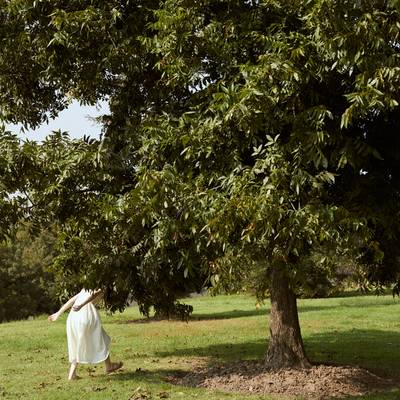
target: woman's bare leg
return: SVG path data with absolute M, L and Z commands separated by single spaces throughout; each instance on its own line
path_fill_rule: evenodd
M 106 373 L 110 373 L 115 371 L 119 369 L 123 366 L 123 363 L 121 362 L 111 362 L 110 356 L 109 355 L 105 361 L 104 360 L 105 364 Z
M 77 365 L 79 365 L 75 362 L 73 362 L 72 361 L 71 366 L 69 371 L 68 380 L 72 380 L 77 379 L 76 371 L 77 369 Z

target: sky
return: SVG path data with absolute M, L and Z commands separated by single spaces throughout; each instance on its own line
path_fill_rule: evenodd
M 43 124 L 35 130 L 21 132 L 20 126 L 11 124 L 6 125 L 6 129 L 18 134 L 21 139 L 26 139 L 38 141 L 42 141 L 48 134 L 55 130 L 68 131 L 71 138 L 79 138 L 85 135 L 97 138 L 99 137 L 101 130 L 101 126 L 94 121 L 89 120 L 94 117 L 110 112 L 106 101 L 100 103 L 96 106 L 85 106 L 81 105 L 77 102 L 73 102 L 68 109 L 62 111 L 56 119 L 50 120 L 48 124 Z

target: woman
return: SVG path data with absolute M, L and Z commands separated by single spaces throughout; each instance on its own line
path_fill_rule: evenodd
M 55 321 L 67 310 L 72 307 L 72 309 L 67 319 L 67 335 L 69 359 L 71 365 L 68 377 L 70 381 L 78 378 L 76 372 L 78 364 L 89 364 L 105 362 L 105 372 L 110 373 L 122 368 L 123 362 L 111 362 L 109 354 L 109 347 L 111 339 L 103 329 L 98 311 L 92 302 L 97 299 L 103 294 L 101 290 L 94 291 L 90 291 L 83 289 L 79 293 L 70 299 L 55 313 L 48 317 L 48 321 Z

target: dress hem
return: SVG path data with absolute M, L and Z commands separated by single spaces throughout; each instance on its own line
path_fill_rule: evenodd
M 76 360 L 76 363 L 81 364 L 97 364 L 105 361 L 109 356 L 110 352 L 108 352 L 105 358 L 102 359 L 98 361 L 80 361 Z M 71 363 L 75 362 L 70 360 L 69 362 Z

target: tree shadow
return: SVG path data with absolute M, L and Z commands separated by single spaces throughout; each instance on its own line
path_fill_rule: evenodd
M 149 369 L 137 368 L 132 370 L 122 370 L 118 372 L 111 375 L 106 375 L 102 374 L 98 375 L 91 375 L 92 379 L 104 380 L 111 381 L 109 380 L 122 381 L 137 382 L 142 384 L 145 383 L 150 384 L 159 385 L 161 381 L 169 382 L 171 376 L 181 377 L 185 375 L 187 371 L 178 368 L 162 369 L 157 368 L 155 369 Z
M 128 381 L 138 385 L 139 395 L 141 392 L 141 385 L 145 384 L 157 386 L 162 382 L 171 385 L 171 389 L 165 390 L 174 390 L 173 386 L 178 385 L 178 386 L 201 387 L 206 390 L 204 383 L 205 379 L 213 379 L 230 381 L 229 374 L 239 374 L 244 380 L 257 378 L 259 374 L 261 379 L 265 372 L 261 362 L 253 361 L 231 363 L 228 365 L 223 365 L 211 366 L 201 370 L 189 372 L 187 370 L 174 368 L 168 369 L 160 369 L 128 371 L 118 373 L 108 378 L 119 382 Z M 400 397 L 400 388 L 395 388 L 389 382 L 386 387 L 383 382 L 375 387 L 371 384 L 367 385 L 371 391 L 369 394 L 341 397 L 347 400 L 398 400 Z M 359 378 L 356 373 L 353 378 L 349 378 L 352 382 L 354 387 L 359 387 L 361 391 L 366 391 L 366 382 Z M 237 392 L 234 386 L 228 384 L 228 388 L 220 387 L 212 387 L 211 390 L 220 390 Z M 151 387 L 146 389 L 144 398 L 148 398 L 153 390 Z M 326 399 L 330 398 L 328 393 L 326 393 Z M 268 388 L 264 394 L 268 395 Z M 282 377 L 278 381 L 286 378 Z M 300 391 L 303 389 L 299 385 Z M 271 380 L 267 383 L 271 384 Z M 259 395 L 263 394 L 260 391 Z
M 179 348 L 172 350 L 159 351 L 154 354 L 158 357 L 178 357 L 182 358 L 189 357 L 207 358 L 210 364 L 229 362 L 241 359 L 261 359 L 266 352 L 267 344 L 267 340 L 258 340 L 244 343 L 223 343 L 210 345 L 202 347 L 197 347 Z
M 400 398 L 398 362 L 400 355 L 400 346 L 397 342 L 399 338 L 398 332 L 373 329 L 349 329 L 351 330 L 326 332 L 308 336 L 305 340 L 307 352 L 312 362 L 316 365 L 346 367 L 352 371 L 350 375 L 343 375 L 343 385 L 355 388 L 361 393 L 369 394 L 346 396 L 347 400 L 392 400 Z M 158 357 L 203 357 L 207 359 L 205 367 L 193 371 L 182 377 L 182 370 L 170 373 L 181 373 L 175 380 L 179 385 L 204 386 L 204 382 L 211 380 L 222 383 L 221 390 L 230 390 L 231 375 L 236 380 L 238 375 L 245 381 L 260 383 L 268 368 L 263 361 L 267 343 L 263 340 L 241 343 L 224 343 L 162 351 L 157 352 Z M 332 377 L 336 390 L 341 390 L 341 377 L 337 382 L 337 372 L 334 368 Z M 308 380 L 303 378 L 304 386 Z M 300 385 L 297 389 L 302 390 Z
M 269 309 L 265 309 L 245 310 L 239 310 L 237 309 L 215 313 L 195 313 L 189 317 L 188 322 L 193 321 L 223 320 L 228 319 L 239 318 L 243 318 L 255 316 L 264 316 L 269 314 Z M 146 318 L 140 318 L 129 320 L 122 320 L 116 322 L 124 324 L 134 323 L 132 324 L 146 324 L 158 322 L 168 320 L 152 317 Z M 171 319 L 171 321 L 175 321 L 178 319 Z
M 395 378 L 400 378 L 400 370 L 397 363 L 400 358 L 400 334 L 393 331 L 353 329 L 345 331 L 333 331 L 310 335 L 304 338 L 306 351 L 311 361 L 316 364 L 360 366 L 382 377 Z M 239 360 L 257 360 L 262 361 L 266 352 L 268 339 L 237 343 L 227 343 L 213 344 L 201 347 L 185 347 L 156 352 L 156 357 L 202 357 L 207 358 L 210 365 L 218 363 L 226 363 Z
M 112 378 L 113 380 L 122 381 L 127 381 L 140 380 L 141 382 L 145 382 L 151 384 L 158 384 L 161 378 L 166 374 L 166 370 L 155 370 L 135 369 L 137 370 L 130 371 L 126 370 L 113 375 Z M 168 374 L 175 373 L 179 374 L 181 372 L 178 370 L 168 370 Z
M 347 377 L 345 383 L 360 388 L 360 393 L 371 391 L 370 394 L 347 396 L 348 400 L 396 400 L 400 398 L 398 362 L 400 355 L 399 333 L 394 331 L 388 331 L 372 329 L 351 329 L 344 331 L 332 331 L 306 336 L 304 341 L 308 355 L 315 365 L 321 365 L 354 367 L 354 374 Z M 196 347 L 186 347 L 156 352 L 158 357 L 179 357 L 183 358 L 200 357 L 207 359 L 205 366 L 190 372 L 177 369 L 157 372 L 159 379 L 165 379 L 173 375 L 177 385 L 202 386 L 207 378 L 229 382 L 229 375 L 243 377 L 244 381 L 254 379 L 261 379 L 267 368 L 263 362 L 267 344 L 267 340 L 255 340 L 241 343 L 226 343 L 213 344 Z M 371 376 L 361 371 L 366 370 L 377 376 Z M 337 379 L 335 374 L 332 379 Z
M 257 309 L 236 309 L 218 312 L 204 313 L 197 313 L 196 311 L 189 317 L 188 321 L 196 321 L 219 320 L 260 316 L 268 316 L 270 312 L 270 307 L 269 304 Z M 371 302 L 366 302 L 361 305 L 358 302 L 353 304 L 344 302 L 339 304 L 331 304 L 327 303 L 316 306 L 317 305 L 298 304 L 299 313 L 316 312 L 327 310 L 344 308 L 342 309 L 358 308 L 362 307 L 363 309 L 384 307 L 395 304 L 393 300 L 389 299 L 378 304 L 371 298 Z M 130 324 L 128 323 L 140 324 L 157 323 L 166 319 L 155 318 L 154 316 L 146 318 L 140 318 L 129 320 L 124 320 L 116 321 L 122 324 Z M 349 298 L 347 296 L 343 296 L 343 298 Z
M 346 397 L 345 400 L 399 400 L 400 398 L 400 391 L 399 389 L 396 389 L 385 392 L 373 393 L 371 393 L 366 395 L 350 396 Z
M 270 313 L 269 308 L 260 308 L 262 309 L 246 310 L 236 309 L 232 310 L 214 313 L 196 313 L 191 316 L 189 320 L 192 321 L 205 320 L 203 321 L 210 320 L 219 320 L 226 319 L 241 318 L 257 316 L 264 316 Z
M 343 299 L 342 303 L 336 304 L 329 304 L 328 302 L 317 306 L 313 305 L 298 303 L 298 309 L 300 313 L 305 312 L 321 311 L 329 309 L 347 309 L 356 308 L 360 309 L 373 308 L 377 308 L 386 307 L 392 305 L 400 304 L 400 302 L 392 299 L 392 298 L 381 301 L 378 303 L 375 301 L 378 297 L 370 297 L 366 298 L 367 300 L 362 303 L 358 302 L 351 303 L 347 301 L 350 297 L 338 297 L 337 299 Z M 321 300 L 326 300 L 328 301 L 333 298 L 318 299 Z
M 398 361 L 400 357 L 400 344 L 398 332 L 373 329 L 351 329 L 344 331 L 333 331 L 314 334 L 306 336 L 304 340 L 308 355 L 315 364 L 321 364 L 339 366 L 360 367 L 367 370 L 381 378 L 388 379 L 396 386 L 399 381 Z M 240 374 L 246 379 L 251 379 L 262 373 L 264 356 L 267 346 L 267 340 L 260 339 L 241 343 L 224 343 L 160 350 L 153 355 L 165 358 L 176 357 L 180 358 L 201 357 L 207 361 L 201 369 L 196 368 L 188 381 L 190 386 L 196 386 L 196 379 L 200 382 L 205 377 L 226 377 L 226 372 L 233 373 L 240 368 Z M 175 366 L 171 368 L 139 369 L 128 371 L 122 371 L 112 376 L 113 380 L 152 384 L 159 385 L 160 381 L 171 384 L 185 385 L 188 374 L 187 366 Z M 379 393 L 346 397 L 347 400 L 396 400 L 400 398 L 400 389 L 389 383 L 384 383 L 379 389 Z M 355 375 L 353 384 L 357 387 L 357 379 Z
M 321 363 L 332 363 L 344 365 L 353 365 L 362 367 L 380 376 L 385 377 L 400 378 L 400 372 L 398 361 L 400 358 L 400 336 L 399 332 L 373 329 L 351 329 L 344 331 L 334 331 L 314 334 L 309 336 L 305 340 L 306 351 L 311 359 Z
M 237 309 L 213 313 L 195 313 L 190 317 L 189 321 L 194 320 L 217 320 L 249 317 L 258 316 L 269 316 L 270 310 L 269 304 L 258 309 L 242 310 L 244 309 Z M 314 305 L 300 304 L 298 306 L 299 313 L 316 312 L 329 309 L 346 308 L 360 308 L 360 303 L 350 304 L 343 303 L 341 304 L 324 304 L 317 306 Z M 385 307 L 394 303 L 391 299 L 384 302 L 377 304 L 372 301 L 362 305 L 362 309 L 368 308 Z

